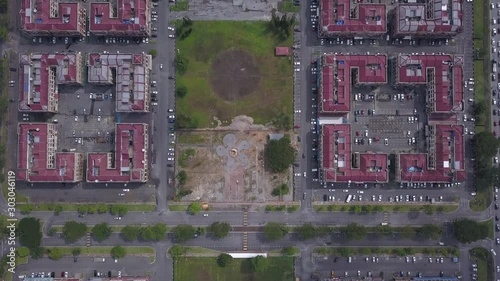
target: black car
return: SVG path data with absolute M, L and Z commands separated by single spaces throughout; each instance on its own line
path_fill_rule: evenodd
M 328 196 L 325 194 L 323 197 L 323 201 L 328 201 Z
M 173 164 L 167 164 L 167 167 L 173 167 Z
M 108 271 L 108 277 L 111 278 L 112 276 L 112 272 L 110 271 Z
M 168 79 L 173 80 L 175 78 L 172 76 L 168 76 Z
M 336 256 L 334 259 L 335 264 L 338 260 L 338 258 Z
M 73 260 L 75 264 L 77 261 L 77 257 L 73 257 L 75 258 Z
M 495 220 L 498 221 L 499 221 L 499 217 L 497 216 L 495 216 Z
M 97 277 L 97 270 L 94 270 L 94 277 Z
M 17 68 L 11 67 L 8 69 L 13 72 L 16 72 L 17 70 Z
M 157 102 L 158 100 L 159 99 L 152 97 L 154 98 L 151 98 L 152 103 L 153 102 Z
M 499 206 L 496 202 L 495 207 L 496 210 L 497 208 L 498 210 Z

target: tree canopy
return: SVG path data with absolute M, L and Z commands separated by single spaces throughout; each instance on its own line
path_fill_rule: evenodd
M 355 223 L 350 223 L 352 224 L 349 224 L 345 227 L 343 227 L 342 232 L 348 240 L 359 240 L 364 239 L 367 233 L 367 230 L 365 226 L 359 225 Z
M 274 196 L 281 196 L 289 194 L 290 190 L 288 185 L 284 183 L 278 186 L 273 189 L 272 194 Z
M 112 248 L 110 252 L 112 257 L 115 259 L 125 258 L 123 257 L 125 257 L 127 253 L 126 248 L 125 248 L 121 246 L 116 246 Z
M 194 215 L 198 213 L 202 210 L 202 207 L 200 203 L 198 202 L 194 202 L 188 205 L 187 212 L 192 215 Z
M 229 234 L 230 228 L 231 228 L 229 224 L 225 222 L 214 222 L 207 228 L 208 232 L 210 232 L 212 236 L 218 239 L 224 238 L 225 237 Z
M 272 172 L 279 173 L 286 171 L 295 161 L 295 151 L 291 144 L 289 136 L 288 135 L 278 140 L 269 140 L 266 145 L 264 153 L 265 157 L 265 161 L 267 166 Z
M 20 220 L 18 225 L 19 241 L 21 245 L 27 247 L 31 251 L 34 249 L 39 248 L 41 244 L 42 236 L 41 228 L 39 219 L 32 217 L 25 217 Z
M 488 234 L 488 226 L 484 224 L 479 223 L 476 221 L 464 218 L 454 220 L 452 224 L 453 229 L 453 233 L 456 239 L 460 242 L 466 244 L 471 243 L 475 241 L 480 240 L 487 238 Z
M 276 10 L 272 9 L 272 16 L 269 25 L 270 30 L 276 35 L 279 40 L 286 40 L 291 34 L 292 27 L 295 22 L 295 16 L 289 16 L 286 14 L 284 14 L 280 17 L 276 15 Z
M 121 233 L 125 241 L 130 241 L 138 240 L 141 229 L 141 227 L 137 226 L 127 225 L 122 229 Z
M 305 240 L 315 238 L 318 234 L 318 232 L 316 228 L 312 224 L 308 223 L 305 224 L 297 228 L 296 229 L 299 235 L 299 239 L 301 240 Z
M 169 249 L 170 256 L 171 255 L 173 257 L 177 257 L 182 255 L 186 253 L 187 252 L 187 248 L 181 245 L 177 244 L 173 246 Z
M 121 217 L 125 216 L 128 211 L 127 207 L 123 205 L 112 205 L 109 210 L 112 215 L 119 215 Z
M 232 260 L 233 262 L 233 257 L 230 255 L 225 253 L 221 253 L 217 258 L 217 263 L 219 267 L 225 267 L 230 264 L 231 264 Z
M 166 233 L 167 229 L 166 225 L 161 223 L 157 223 L 157 224 L 150 226 L 142 227 L 140 230 L 140 238 L 145 241 L 159 241 L 165 238 Z
M 193 238 L 195 234 L 196 231 L 194 227 L 190 225 L 180 224 L 173 228 L 172 231 L 177 242 L 182 243 L 187 241 Z
M 87 231 L 87 226 L 83 223 L 79 223 L 75 221 L 69 221 L 64 224 L 62 232 L 62 235 L 67 242 L 72 243 L 77 241 L 86 235 Z
M 422 238 L 429 239 L 437 240 L 438 239 L 442 236 L 443 232 L 443 228 L 441 225 L 431 224 L 427 224 L 417 228 L 416 233 L 422 237 Z
M 483 131 L 475 135 L 474 140 L 476 143 L 476 153 L 477 161 L 475 162 L 482 161 L 487 161 L 491 162 L 491 158 L 495 156 L 498 150 L 500 144 L 500 140 L 498 139 L 490 132 Z
M 250 261 L 251 269 L 255 272 L 261 272 L 265 271 L 268 267 L 269 266 L 269 262 L 268 259 L 263 256 L 260 255 L 250 259 Z
M 264 230 L 264 234 L 266 238 L 272 241 L 275 241 L 281 239 L 288 233 L 288 229 L 284 224 L 273 222 L 269 222 L 265 225 Z
M 58 260 L 62 258 L 63 254 L 61 249 L 59 248 L 52 248 L 48 249 L 48 255 L 50 259 L 54 260 Z
M 111 236 L 112 232 L 112 230 L 110 226 L 106 223 L 105 222 L 97 224 L 91 230 L 93 236 L 95 240 L 99 241 L 103 241 L 107 239 Z

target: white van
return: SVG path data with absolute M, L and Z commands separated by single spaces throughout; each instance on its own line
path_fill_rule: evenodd
M 352 263 L 352 257 L 349 257 L 348 259 L 348 263 Z

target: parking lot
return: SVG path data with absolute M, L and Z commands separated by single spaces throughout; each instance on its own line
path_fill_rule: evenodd
M 354 256 L 349 258 L 339 257 L 320 257 L 316 259 L 317 271 L 320 276 L 326 278 L 331 277 L 333 271 L 335 277 L 366 277 L 383 275 L 386 280 L 391 276 L 405 277 L 428 276 L 455 276 L 460 270 L 460 263 L 454 263 L 450 257 L 416 255 L 403 257 L 395 256 Z
M 79 275 L 82 280 L 94 276 L 94 270 L 102 274 L 107 277 L 110 270 L 112 277 L 123 276 L 144 276 L 153 267 L 148 257 L 126 257 L 117 261 L 116 264 L 112 258 L 105 258 L 105 262 L 94 262 L 94 257 L 77 257 L 77 261 L 75 263 L 73 257 L 64 257 L 57 261 L 51 260 L 47 258 L 37 259 L 30 259 L 29 264 L 21 265 L 17 267 L 17 271 L 18 275 L 23 275 L 30 276 L 33 274 L 36 276 L 43 272 L 46 277 L 53 271 L 56 278 L 59 278 L 67 272 L 67 276 L 71 278 Z M 16 277 L 14 280 L 18 280 Z

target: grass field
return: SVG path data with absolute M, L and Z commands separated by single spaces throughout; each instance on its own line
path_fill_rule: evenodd
M 207 280 L 214 281 L 241 280 L 276 281 L 293 281 L 294 277 L 293 258 L 289 257 L 278 257 L 268 258 L 270 263 L 267 269 L 263 272 L 256 273 L 251 271 L 249 259 L 233 259 L 232 263 L 224 268 L 218 267 L 216 263 L 216 258 L 190 258 L 182 257 L 174 259 L 174 281 L 203 281 Z
M 485 28 L 484 27 L 484 21 L 476 19 L 483 19 L 485 15 L 489 15 L 489 10 L 485 12 L 484 1 L 479 1 L 479 0 L 473 2 L 474 8 L 473 6 L 474 14 L 474 18 L 477 20 L 474 20 L 474 29 L 473 27 L 474 34 L 474 38 L 482 38 L 484 35 Z
M 169 10 L 173 12 L 182 11 L 188 11 L 189 7 L 189 2 L 187 1 L 177 1 L 175 4 L 171 5 L 170 6 Z
M 179 211 L 183 212 L 187 211 L 188 205 L 186 204 L 171 204 L 169 201 L 168 207 L 170 211 Z
M 267 22 L 221 21 L 194 21 L 191 34 L 185 40 L 177 40 L 177 47 L 181 58 L 187 59 L 187 69 L 185 75 L 177 75 L 177 85 L 187 87 L 187 93 L 185 97 L 176 99 L 177 114 L 191 117 L 191 126 L 200 128 L 215 127 L 214 116 L 222 121 L 230 121 L 234 117 L 240 115 L 246 115 L 254 118 L 255 123 L 266 124 L 279 115 L 285 114 L 292 118 L 293 98 L 293 70 L 291 58 L 285 57 L 278 57 L 274 55 L 276 46 L 292 46 L 292 36 L 286 42 L 278 43 L 266 29 Z M 231 101 L 225 100 L 215 92 L 211 78 L 218 73 L 212 73 L 212 62 L 217 59 L 225 58 L 221 54 L 228 50 L 237 51 L 242 51 L 250 55 L 253 61 L 252 63 L 258 67 L 258 76 L 260 81 L 252 93 Z M 237 75 L 230 75 L 225 82 L 238 84 L 235 80 Z M 238 75 L 242 78 L 246 75 Z
M 278 11 L 284 13 L 298 13 L 300 10 L 300 6 L 294 6 L 292 0 L 283 0 L 280 2 L 278 2 Z

